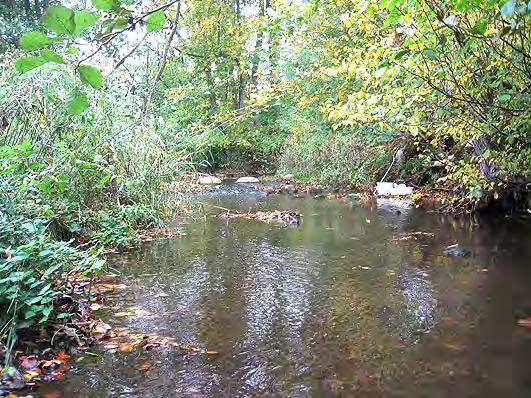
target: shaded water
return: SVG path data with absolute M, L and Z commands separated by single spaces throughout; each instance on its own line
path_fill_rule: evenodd
M 238 210 L 295 210 L 304 214 L 299 228 L 246 220 L 223 220 L 207 216 L 182 226 L 185 237 L 156 241 L 138 252 L 112 259 L 111 264 L 122 272 L 121 281 L 130 287 L 114 311 L 135 311 L 141 315 L 107 320 L 112 326 L 120 323 L 138 331 L 174 337 L 183 342 L 220 352 L 217 356 L 191 355 L 175 350 L 134 351 L 127 354 L 100 353 L 100 358 L 87 357 L 64 381 L 42 388 L 42 394 L 56 389 L 65 397 L 139 396 L 144 397 L 270 396 L 295 397 L 318 396 L 498 397 L 505 396 L 529 396 L 531 389 L 528 364 L 531 345 L 530 332 L 515 325 L 515 319 L 531 309 L 531 227 L 518 220 L 481 221 L 459 220 L 418 210 L 397 209 L 391 206 L 373 207 L 327 200 L 281 196 L 266 197 L 245 187 L 236 192 L 230 188 L 201 196 L 201 202 Z M 446 246 L 457 242 L 474 252 L 469 258 L 451 258 L 440 255 Z M 407 232 L 427 232 L 435 235 L 406 239 Z M 150 362 L 151 370 L 137 370 L 138 364 Z M 210 215 L 221 211 L 205 206 Z

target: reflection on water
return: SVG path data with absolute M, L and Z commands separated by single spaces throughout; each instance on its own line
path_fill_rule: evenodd
M 513 347 L 530 354 L 529 336 L 514 327 L 514 315 L 531 309 L 526 289 L 531 279 L 527 263 L 531 257 L 530 226 L 518 221 L 480 222 L 457 220 L 388 204 L 379 208 L 365 207 L 331 201 L 283 196 L 269 197 L 256 193 L 249 187 L 239 185 L 237 194 L 229 187 L 202 196 L 201 202 L 238 210 L 296 210 L 304 214 L 299 228 L 241 220 L 221 220 L 210 216 L 187 223 L 184 237 L 156 242 L 135 253 L 111 260 L 130 289 L 114 311 L 140 310 L 138 315 L 108 322 L 116 324 L 120 322 L 137 331 L 174 337 L 183 342 L 219 351 L 219 356 L 193 356 L 174 351 L 133 352 L 129 354 L 102 353 L 102 357 L 82 366 L 64 381 L 41 391 L 58 390 L 65 396 L 87 397 L 124 396 L 160 397 L 165 396 L 288 396 L 292 397 L 329 396 L 524 396 L 531 391 L 525 368 L 528 355 L 513 356 Z M 457 242 L 475 252 L 469 258 L 448 258 L 441 255 L 444 247 Z M 399 240 L 404 232 L 431 232 L 436 236 Z M 147 372 L 134 368 L 147 360 L 154 366 Z

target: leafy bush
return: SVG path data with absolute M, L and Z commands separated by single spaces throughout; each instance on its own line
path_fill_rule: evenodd
M 75 232 L 68 227 L 69 224 L 75 224 L 71 206 L 61 195 L 65 182 L 52 174 L 39 163 L 35 162 L 35 155 L 29 143 L 25 142 L 21 145 L 0 147 L 0 248 L 2 253 L 0 260 L 0 339 L 8 338 L 10 345 L 14 343 L 17 329 L 27 328 L 66 315 L 54 313 L 54 296 L 61 291 L 61 277 L 64 272 L 79 270 L 85 272 L 93 272 L 99 270 L 104 264 L 97 249 L 83 251 L 73 246 Z M 68 240 L 61 240 L 64 230 L 72 237 Z

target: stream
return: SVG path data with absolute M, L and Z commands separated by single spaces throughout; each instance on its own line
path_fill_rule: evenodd
M 42 387 L 37 393 L 66 397 L 240 397 L 268 396 L 287 397 L 480 397 L 531 396 L 530 365 L 531 331 L 516 325 L 516 319 L 531 312 L 531 225 L 524 220 L 455 218 L 385 202 L 378 205 L 361 205 L 349 200 L 342 201 L 280 195 L 267 196 L 250 186 L 229 184 L 199 195 L 206 215 L 177 224 L 185 235 L 144 244 L 138 251 L 109 258 L 111 266 L 121 272 L 119 282 L 129 286 L 104 320 L 113 326 L 120 325 L 139 332 L 171 337 L 184 344 L 215 351 L 215 355 L 188 353 L 178 349 L 134 350 L 128 353 L 97 351 L 73 361 L 73 369 L 65 379 Z M 239 210 L 293 210 L 303 214 L 299 227 L 244 219 L 224 220 L 212 216 L 222 211 L 209 205 Z M 443 256 L 445 247 L 457 243 L 473 253 L 466 257 Z M 132 315 L 116 318 L 111 315 L 122 311 Z

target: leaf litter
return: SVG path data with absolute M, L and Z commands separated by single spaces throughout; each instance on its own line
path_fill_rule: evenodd
M 20 341 L 12 352 L 13 361 L 10 366 L 0 367 L 0 393 L 16 391 L 28 388 L 32 389 L 43 383 L 62 379 L 70 369 L 69 361 L 72 355 L 81 354 L 100 356 L 87 350 L 95 345 L 109 353 L 129 353 L 135 350 L 178 349 L 185 355 L 217 355 L 219 351 L 180 343 L 175 338 L 152 334 L 145 334 L 123 327 L 113 327 L 96 316 L 94 312 L 113 308 L 111 304 L 114 299 L 121 297 L 128 287 L 124 284 L 115 282 L 117 275 L 107 275 L 97 280 L 93 275 L 89 276 L 76 272 L 71 272 L 63 276 L 64 293 L 55 296 L 55 310 L 57 314 L 66 313 L 70 314 L 69 322 L 52 324 L 49 328 L 40 331 L 38 336 L 30 336 L 24 341 Z M 115 317 L 125 316 L 146 317 L 154 316 L 150 311 L 137 307 L 133 307 L 125 311 L 108 314 Z M 0 345 L 0 360 L 7 358 L 7 347 Z M 48 345 L 65 347 L 70 352 L 42 347 Z M 158 292 L 155 297 L 169 297 L 165 292 Z M 148 371 L 147 365 L 139 364 L 140 370 Z M 76 363 L 83 358 L 78 357 Z

